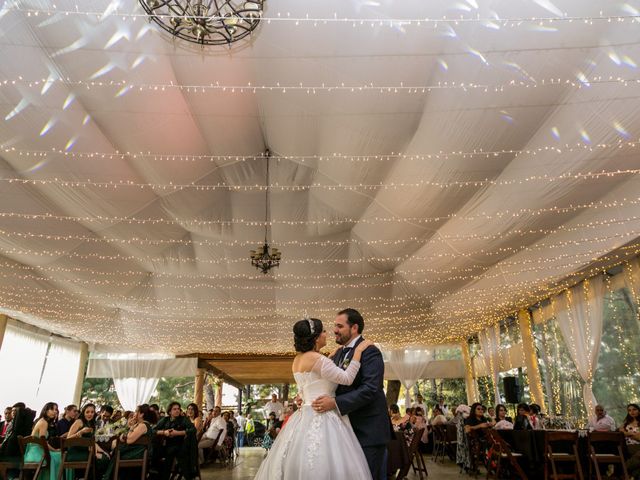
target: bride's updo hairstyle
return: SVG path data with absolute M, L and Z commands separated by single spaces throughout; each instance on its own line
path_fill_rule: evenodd
M 302 353 L 314 350 L 316 340 L 323 331 L 323 325 L 321 320 L 312 318 L 310 319 L 306 319 L 296 322 L 293 327 L 294 339 L 294 346 L 296 351 Z M 311 325 L 313 325 L 313 332 L 311 326 Z

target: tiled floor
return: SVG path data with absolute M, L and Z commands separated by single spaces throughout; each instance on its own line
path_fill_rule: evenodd
M 261 462 L 264 457 L 264 450 L 261 448 L 250 448 L 246 447 L 241 449 L 240 455 L 236 461 L 236 465 L 232 468 L 223 468 L 216 464 L 205 467 L 202 471 L 202 480 L 252 480 L 257 472 Z M 448 461 L 443 464 L 434 464 L 429 457 L 425 457 L 429 474 L 428 480 L 449 480 L 464 478 L 471 478 L 459 474 L 459 468 Z M 418 475 L 410 473 L 407 478 L 411 480 L 419 479 Z

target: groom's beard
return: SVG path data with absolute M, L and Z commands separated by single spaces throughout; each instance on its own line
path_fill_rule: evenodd
M 339 336 L 336 336 L 336 343 L 340 345 L 348 345 L 349 343 L 352 339 L 352 337 L 346 337 L 341 335 L 337 335 Z

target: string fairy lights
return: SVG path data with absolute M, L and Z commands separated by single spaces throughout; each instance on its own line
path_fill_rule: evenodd
M 342 162 L 347 161 L 355 163 L 372 162 L 412 161 L 423 162 L 430 160 L 448 160 L 452 158 L 487 158 L 507 156 L 516 158 L 523 155 L 554 154 L 560 156 L 575 152 L 596 152 L 611 150 L 620 155 L 620 150 L 634 149 L 640 146 L 640 141 L 634 141 L 623 139 L 619 139 L 611 142 L 591 143 L 580 142 L 572 143 L 557 143 L 522 149 L 485 150 L 481 148 L 471 150 L 437 151 L 439 152 L 412 154 L 391 152 L 365 155 L 355 155 L 336 152 L 325 155 L 291 155 L 279 154 L 274 158 L 274 162 L 290 161 L 300 163 L 331 162 Z M 0 152 L 41 159 L 62 157 L 66 159 L 75 159 L 84 160 L 91 159 L 102 160 L 125 159 L 165 162 L 194 162 L 198 161 L 239 163 L 252 161 L 263 158 L 262 154 L 258 155 L 198 155 L 181 153 L 166 154 L 147 152 L 121 152 L 117 151 L 107 152 L 103 151 L 79 152 L 53 148 L 49 150 L 36 150 L 20 149 L 13 146 L 0 146 Z M 595 174 L 607 172 L 590 172 Z M 618 171 L 611 171 L 612 175 Z
M 598 86 L 611 86 L 626 87 L 640 85 L 640 78 L 610 75 L 606 76 L 596 76 L 590 77 L 583 76 L 567 78 L 552 77 L 526 81 L 513 79 L 501 84 L 476 83 L 468 81 L 443 81 L 427 85 L 405 85 L 404 81 L 397 84 L 379 85 L 372 83 L 350 85 L 343 82 L 329 85 L 325 84 L 287 84 L 278 82 L 274 84 L 222 84 L 218 81 L 206 84 L 148 83 L 134 83 L 124 80 L 113 80 L 107 81 L 64 78 L 45 78 L 33 80 L 26 80 L 22 78 L 0 80 L 0 88 L 20 86 L 36 89 L 49 88 L 58 84 L 71 88 L 82 88 L 86 90 L 101 88 L 109 88 L 118 89 L 114 96 L 120 97 L 132 92 L 156 92 L 160 93 L 173 90 L 186 93 L 195 93 L 255 94 L 264 92 L 285 94 L 294 92 L 312 94 L 349 92 L 347 93 L 410 94 L 425 94 L 441 90 L 453 90 L 465 92 L 480 91 L 484 93 L 495 92 L 503 92 L 510 89 L 538 89 L 546 87 L 568 87 L 580 89 Z M 603 101 L 595 98 L 594 102 Z
M 88 180 L 66 180 L 57 178 L 41 179 L 10 177 L 0 178 L 0 182 L 14 184 L 40 186 L 53 185 L 69 188 L 121 189 L 126 188 L 149 189 L 157 191 L 182 191 L 186 190 L 205 191 L 215 191 L 219 190 L 234 191 L 258 191 L 263 192 L 269 189 L 277 192 L 321 190 L 368 191 L 391 190 L 432 187 L 443 189 L 469 187 L 502 186 L 522 185 L 527 184 L 608 179 L 619 177 L 634 176 L 640 174 L 640 169 L 618 169 L 610 171 L 586 172 L 566 172 L 556 176 L 545 174 L 512 179 L 490 179 L 441 182 L 422 180 L 411 182 L 383 182 L 372 184 L 312 183 L 305 185 L 284 185 L 276 183 L 265 185 L 232 185 L 224 183 L 206 184 L 193 182 L 185 184 L 165 183 L 146 183 L 124 180 L 103 182 Z
M 385 26 L 394 28 L 400 25 L 404 27 L 408 26 L 435 28 L 442 24 L 460 25 L 469 24 L 493 24 L 501 28 L 516 27 L 531 23 L 539 26 L 577 23 L 590 26 L 600 22 L 613 23 L 640 23 L 640 15 L 631 13 L 623 14 L 606 14 L 602 11 L 595 15 L 570 15 L 566 14 L 547 17 L 543 16 L 530 16 L 506 18 L 498 18 L 494 16 L 484 17 L 480 15 L 466 15 L 451 16 L 411 18 L 365 18 L 342 16 L 335 11 L 332 16 L 314 17 L 308 14 L 302 15 L 291 14 L 291 12 L 270 12 L 262 17 L 262 24 L 281 23 L 293 24 L 294 26 L 307 25 L 319 26 L 331 24 L 342 24 L 352 27 L 368 27 Z M 54 15 L 67 16 L 84 16 L 102 20 L 110 16 L 127 20 L 147 19 L 147 14 L 141 10 L 131 11 L 124 11 L 118 7 L 108 9 L 104 11 L 90 10 L 82 10 L 77 3 L 74 8 L 57 7 L 54 3 L 47 8 L 35 8 L 15 2 L 8 2 L 5 8 L 7 12 L 23 12 L 27 17 L 50 16 Z M 176 15 L 175 18 L 200 19 L 195 15 Z

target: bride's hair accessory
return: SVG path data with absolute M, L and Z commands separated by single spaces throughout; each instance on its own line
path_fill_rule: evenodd
M 305 320 L 308 322 L 311 334 L 314 334 L 315 332 L 314 324 L 313 320 L 310 319 L 307 313 L 305 313 L 304 321 Z

